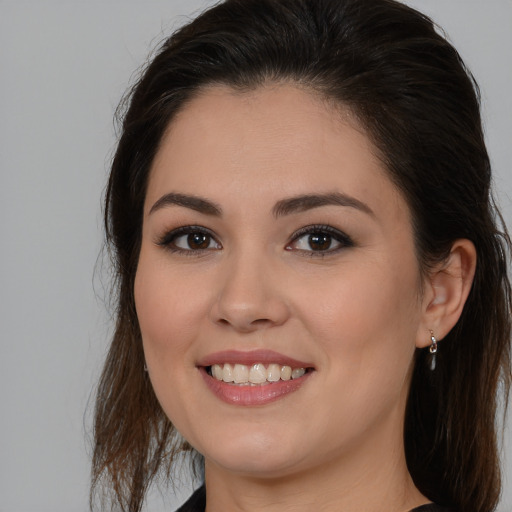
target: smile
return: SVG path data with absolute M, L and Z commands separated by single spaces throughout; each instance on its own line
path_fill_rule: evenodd
M 315 372 L 315 368 L 308 362 L 297 360 L 269 350 L 255 350 L 250 352 L 234 351 L 225 351 L 210 355 L 198 362 L 197 366 L 208 389 L 220 400 L 231 405 L 242 406 L 251 406 L 264 405 L 288 396 L 301 388 Z
M 288 381 L 292 379 L 297 379 L 306 374 L 306 368 L 292 368 L 291 366 L 272 363 L 266 366 L 262 363 L 256 363 L 251 366 L 243 364 L 235 364 L 225 363 L 223 364 L 214 364 L 206 369 L 208 374 L 217 380 L 236 385 L 263 385 L 283 381 Z

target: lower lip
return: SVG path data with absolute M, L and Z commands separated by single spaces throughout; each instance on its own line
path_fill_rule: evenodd
M 251 406 L 262 405 L 276 401 L 298 390 L 312 373 L 308 372 L 300 378 L 285 381 L 280 381 L 272 383 L 254 386 L 233 385 L 216 379 L 209 375 L 204 367 L 200 367 L 200 372 L 206 384 L 216 397 L 225 402 L 232 405 Z

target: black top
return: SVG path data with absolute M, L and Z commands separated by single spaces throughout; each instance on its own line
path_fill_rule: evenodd
M 206 505 L 206 495 L 205 488 L 206 487 L 202 486 L 195 491 L 189 499 L 177 512 L 204 512 Z M 452 512 L 448 509 L 432 503 L 418 507 L 409 512 Z

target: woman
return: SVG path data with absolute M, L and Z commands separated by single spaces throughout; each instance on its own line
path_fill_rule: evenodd
M 490 167 L 481 129 L 477 87 L 456 51 L 436 31 L 428 17 L 392 0 L 228 0 L 205 12 L 165 42 L 132 91 L 106 195 L 106 228 L 118 275 L 118 312 L 116 330 L 98 390 L 93 468 L 93 493 L 102 481 L 121 510 L 140 511 L 148 485 L 159 472 L 167 475 L 184 450 L 193 454 L 206 482 L 181 510 L 304 510 L 489 512 L 496 508 L 500 490 L 495 420 L 498 388 L 506 392 L 510 382 L 510 287 L 506 272 L 509 241 L 490 194 Z

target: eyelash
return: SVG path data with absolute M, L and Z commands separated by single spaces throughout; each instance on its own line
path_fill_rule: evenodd
M 211 248 L 197 249 L 184 249 L 175 245 L 176 240 L 182 236 L 198 234 L 210 237 L 209 243 L 213 242 L 217 245 L 216 249 L 223 248 L 211 231 L 201 226 L 192 225 L 190 226 L 183 226 L 167 233 L 157 241 L 157 245 L 164 247 L 174 253 L 181 254 L 188 256 L 198 256 L 203 254 L 207 251 L 211 251 Z
M 347 235 L 341 231 L 331 226 L 322 224 L 316 224 L 303 227 L 292 235 L 291 240 L 286 246 L 286 250 L 293 250 L 292 245 L 306 235 L 327 235 L 333 240 L 339 243 L 339 247 L 332 249 L 331 248 L 324 250 L 309 250 L 295 249 L 310 257 L 325 257 L 332 254 L 335 254 L 343 250 L 354 246 L 353 240 Z
M 174 253 L 181 254 L 188 256 L 200 256 L 211 250 L 220 250 L 222 246 L 210 230 L 200 226 L 191 225 L 181 227 L 173 230 L 165 234 L 157 241 L 157 245 L 165 248 Z M 317 235 L 326 235 L 332 240 L 338 242 L 339 246 L 333 249 L 329 248 L 325 250 L 317 250 L 295 249 L 297 252 L 310 257 L 324 257 L 354 246 L 354 242 L 349 236 L 337 229 L 331 226 L 322 224 L 316 224 L 303 227 L 297 231 L 291 236 L 291 240 L 286 244 L 285 249 L 289 251 L 294 250 L 293 245 L 306 235 L 312 236 Z M 174 245 L 177 239 L 184 236 L 196 235 L 197 234 L 209 237 L 208 246 L 213 242 L 217 245 L 213 249 L 209 247 L 196 249 L 185 249 Z

